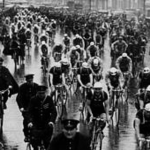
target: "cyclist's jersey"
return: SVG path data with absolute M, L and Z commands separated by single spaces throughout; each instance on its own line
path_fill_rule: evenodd
M 29 39 L 31 38 L 31 31 L 26 31 L 26 38 Z
M 58 53 L 62 53 L 63 47 L 62 45 L 55 45 L 53 49 L 53 53 L 57 52 Z
M 103 104 L 108 98 L 108 96 L 106 92 L 105 91 L 99 92 L 92 92 L 92 91 L 87 94 L 87 99 L 90 100 L 91 104 L 90 102 L 90 107 L 92 111 L 92 112 L 95 117 L 100 115 L 101 113 L 105 113 L 104 105 Z
M 38 27 L 34 27 L 33 32 L 35 33 L 33 34 L 38 34 L 39 32 L 39 31 Z
M 121 60 L 120 58 L 119 65 L 119 66 L 122 72 L 130 71 L 129 70 L 130 65 L 129 67 L 130 64 L 130 60 L 128 59 L 127 59 L 122 58 Z
M 51 68 L 49 72 L 49 73 L 53 74 L 53 85 L 54 85 L 62 84 L 62 68 L 56 68 L 55 66 Z
M 137 117 L 140 121 L 141 122 L 140 127 L 140 132 L 141 134 L 150 135 L 150 120 L 147 120 L 144 116 L 144 111 L 146 110 L 142 109 L 138 111 L 136 115 L 136 119 Z
M 111 86 L 116 87 L 120 86 L 119 85 L 119 81 L 120 75 L 118 74 L 114 76 L 113 74 L 113 76 L 109 74 L 108 77 L 110 81 Z
M 67 46 L 71 45 L 70 44 L 70 39 L 68 37 L 63 39 L 63 43 Z
M 43 56 L 47 56 L 48 52 L 48 48 L 47 45 L 43 44 L 42 46 L 41 44 L 41 49 Z
M 77 74 L 81 76 L 81 80 L 84 85 L 85 85 L 90 82 L 90 75 L 92 72 L 90 68 L 80 68 L 77 72 Z
M 140 72 L 139 77 L 140 79 L 139 88 L 145 88 L 146 89 L 149 84 L 150 86 L 150 74 L 146 76 L 145 76 L 143 72 Z
M 73 40 L 73 44 L 74 46 L 79 45 L 82 47 L 83 47 L 83 43 L 82 38 L 76 38 Z
M 89 52 L 91 56 L 92 57 L 96 56 L 97 51 L 97 47 L 95 46 L 89 46 L 87 49 L 88 53 Z

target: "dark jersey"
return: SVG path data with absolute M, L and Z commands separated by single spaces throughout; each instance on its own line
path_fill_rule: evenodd
M 92 112 L 95 117 L 100 115 L 101 113 L 105 113 L 104 105 L 103 104 L 108 98 L 108 96 L 106 92 L 104 91 L 100 92 L 96 93 L 98 92 L 95 92 L 91 93 L 93 92 L 88 93 L 87 98 L 87 99 L 91 101 L 90 105 Z
M 63 84 L 62 83 L 62 70 L 60 67 L 59 69 L 54 66 L 54 67 L 51 68 L 49 72 L 49 73 L 53 74 L 53 85 Z
M 81 76 L 81 80 L 84 85 L 85 85 L 90 82 L 90 75 L 92 72 L 90 68 L 84 68 L 86 69 L 82 68 L 78 70 L 77 73 L 78 74 Z
M 147 120 L 144 116 L 144 111 L 146 110 L 143 109 L 141 110 L 139 110 L 136 115 L 136 119 L 137 117 L 139 119 L 141 123 L 140 124 L 140 132 L 141 134 L 150 135 L 150 120 Z

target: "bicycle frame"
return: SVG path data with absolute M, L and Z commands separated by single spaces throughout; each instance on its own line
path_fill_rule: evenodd
M 91 145 L 91 150 L 96 150 L 97 148 L 98 142 L 99 144 L 99 150 L 103 149 L 102 148 L 102 141 L 104 136 L 103 135 L 101 125 L 104 121 L 104 120 L 98 117 L 99 118 L 95 118 L 95 116 L 92 121 L 93 123 L 92 138 L 91 143 L 90 147 Z
M 122 93 L 123 91 L 119 89 L 112 89 L 112 110 L 111 119 L 113 120 L 114 113 L 115 113 L 116 123 L 117 127 L 119 125 L 120 113 L 120 109 L 121 111 L 120 106 L 122 98 L 120 97 L 122 97 Z
M 146 138 L 144 140 L 140 140 L 139 143 L 139 149 L 142 150 L 149 150 L 150 148 L 150 139 Z
M 57 109 L 59 119 L 60 118 L 61 119 L 64 113 L 64 112 L 66 109 L 67 98 L 65 94 L 65 98 L 64 96 L 64 92 L 65 92 L 63 88 L 63 85 L 61 84 L 59 84 L 55 86 L 55 101 Z

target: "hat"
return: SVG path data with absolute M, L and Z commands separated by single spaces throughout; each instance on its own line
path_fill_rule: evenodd
M 78 123 L 79 123 L 79 121 L 75 119 L 65 119 L 60 122 L 63 124 L 63 125 L 65 129 L 72 129 L 76 128 Z
M 47 88 L 47 87 L 43 85 L 39 85 L 37 90 L 40 92 L 45 92 Z
M 35 74 L 26 74 L 25 77 L 27 79 L 32 79 L 34 75 Z
M 150 103 L 147 103 L 145 106 L 145 110 L 148 111 L 150 111 Z
M 1 56 L 0 58 L 0 62 L 3 62 L 4 60 Z

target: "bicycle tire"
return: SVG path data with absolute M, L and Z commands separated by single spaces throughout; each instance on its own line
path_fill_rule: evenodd
M 116 121 L 116 125 L 118 126 L 119 125 L 120 117 L 120 103 L 118 98 L 116 101 L 116 105 L 118 106 L 115 106 L 115 117 L 117 118 Z
M 26 150 L 32 150 L 32 147 L 30 143 L 28 143 L 26 147 Z
M 99 133 L 99 140 L 100 138 L 99 142 L 100 140 L 99 146 L 99 150 L 102 150 L 102 146 L 103 134 L 101 133 Z
M 62 116 L 63 106 L 62 101 L 60 96 L 58 94 L 57 101 L 57 109 L 58 117 L 61 118 Z

